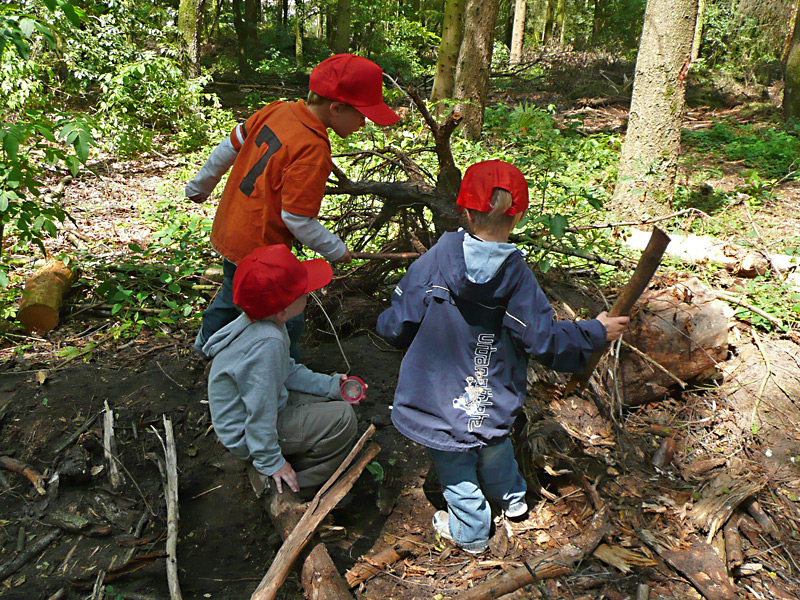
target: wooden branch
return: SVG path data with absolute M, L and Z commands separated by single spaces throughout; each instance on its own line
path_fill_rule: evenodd
M 687 385 L 686 382 L 672 374 L 669 370 L 651 358 L 634 346 L 622 340 L 622 346 L 633 353 L 653 367 L 659 370 L 679 385 L 681 389 L 685 389 Z
M 585 532 L 561 548 L 526 560 L 524 566 L 505 573 L 456 596 L 454 600 L 489 600 L 501 597 L 536 581 L 562 576 L 570 573 L 579 562 L 592 553 L 609 530 L 608 515 L 608 507 L 603 507 L 593 518 Z
M 351 467 L 339 478 L 341 470 L 337 470 L 309 504 L 305 513 L 284 543 L 267 572 L 252 595 L 250 600 L 274 600 L 295 560 L 310 539 L 318 525 L 350 489 L 366 466 L 380 450 L 380 446 L 372 441 Z
M 347 591 L 348 586 L 337 570 L 330 557 L 324 544 L 320 542 L 311 552 L 304 563 L 301 576 L 302 585 L 307 597 L 316 600 L 352 600 L 353 596 Z
M 43 477 L 35 470 L 18 460 L 7 456 L 0 456 L 0 468 L 23 475 L 32 483 L 37 492 L 41 495 L 46 495 Z
M 371 578 L 384 570 L 390 565 L 416 552 L 422 546 L 422 539 L 417 536 L 409 536 L 411 537 L 398 539 L 395 544 L 371 556 L 364 556 L 344 575 L 347 583 L 351 588 Z
M 608 316 L 613 317 L 628 315 L 638 299 L 646 288 L 659 265 L 664 252 L 671 239 L 659 228 L 654 227 L 649 243 L 641 256 L 633 275 L 623 289 L 613 306 L 608 312 Z M 565 396 L 570 395 L 577 387 L 582 387 L 587 383 L 600 360 L 611 344 L 607 343 L 601 351 L 593 353 L 588 361 L 586 370 L 580 374 L 574 374 L 566 386 Z
M 167 541 L 166 545 L 167 555 L 167 574 L 171 600 L 181 600 L 182 596 L 178 579 L 177 557 L 178 517 L 178 487 L 177 456 L 173 429 L 171 421 L 167 416 L 162 415 L 166 436 L 166 445 L 165 452 L 167 476 L 167 485 L 165 490 L 167 506 Z
M 724 536 L 728 570 L 730 572 L 743 564 L 744 560 L 741 541 L 738 524 L 740 519 L 739 514 L 734 513 L 726 523 L 723 530 Z
M 373 259 L 384 260 L 412 260 L 419 258 L 420 254 L 415 252 L 400 252 L 396 253 L 388 252 L 375 253 L 365 252 L 351 252 L 351 256 L 355 259 L 365 259 L 369 260 Z
M 85 432 L 92 426 L 101 413 L 99 413 L 87 418 L 81 426 L 66 440 L 55 449 L 53 453 L 58 454 L 74 442 Z
M 23 552 L 19 554 L 16 558 L 0 566 L 0 581 L 4 580 L 5 578 L 14 573 L 30 560 L 41 552 L 61 535 L 61 531 L 56 528 L 42 537 L 40 537 Z
M 113 412 L 110 408 L 107 400 L 103 402 L 105 410 L 104 415 L 103 448 L 105 458 L 109 472 L 109 479 L 111 487 L 116 490 L 124 483 L 124 478 L 119 470 L 116 449 L 116 441 L 114 431 L 114 419 Z

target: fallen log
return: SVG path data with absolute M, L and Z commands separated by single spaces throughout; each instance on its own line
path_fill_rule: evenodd
M 52 330 L 58 324 L 60 307 L 63 298 L 77 279 L 77 271 L 65 265 L 61 260 L 51 260 L 35 272 L 26 280 L 17 315 L 18 320 L 24 329 L 30 333 L 42 335 Z
M 301 578 L 302 585 L 307 597 L 313 600 L 352 600 L 352 596 L 347 590 L 347 584 L 341 576 L 332 561 L 324 544 L 320 542 L 311 552 L 304 563 Z M 336 582 L 332 586 L 331 582 Z
M 306 512 L 286 539 L 267 572 L 252 595 L 250 600 L 274 600 L 294 562 L 310 539 L 319 524 L 351 488 L 365 467 L 380 450 L 380 446 L 373 442 L 366 447 L 363 453 L 359 454 L 368 440 L 374 434 L 375 428 L 372 424 L 359 440 L 340 466 L 323 486 L 308 505 Z M 354 464 L 348 469 L 350 462 Z M 353 462 L 357 455 L 358 459 Z
M 558 577 L 569 574 L 579 562 L 592 553 L 605 535 L 609 532 L 608 511 L 606 506 L 595 514 L 585 532 L 563 547 L 529 559 L 524 562 L 524 566 L 500 575 L 465 592 L 456 596 L 454 600 L 489 600 L 501 597 L 536 581 Z
M 352 588 L 366 581 L 384 570 L 389 566 L 410 555 L 414 554 L 422 545 L 422 539 L 416 536 L 408 536 L 410 537 L 397 539 L 393 545 L 370 556 L 364 556 L 344 575 L 347 585 Z
M 653 227 L 649 243 L 642 254 L 631 278 L 622 290 L 618 298 L 607 314 L 611 317 L 615 317 L 629 315 L 634 305 L 646 288 L 659 265 L 663 254 L 670 241 L 669 237 L 657 227 Z M 589 380 L 599 361 L 611 345 L 607 343 L 603 349 L 592 354 L 583 373 L 573 375 L 567 385 L 563 396 L 568 396 L 579 387 L 583 387 Z
M 0 566 L 0 582 L 18 570 L 30 560 L 41 552 L 61 535 L 61 530 L 55 529 L 49 532 L 45 535 L 36 539 L 26 550 L 22 552 L 14 559 Z

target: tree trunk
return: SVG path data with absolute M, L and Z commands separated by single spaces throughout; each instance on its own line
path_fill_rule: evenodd
M 493 40 L 498 8 L 499 0 L 467 0 L 465 15 L 464 37 L 462 41 L 456 70 L 454 96 L 458 102 L 455 110 L 462 115 L 466 134 L 469 139 L 476 140 L 480 138 L 483 120 L 483 116 L 488 89 L 489 77 L 493 48 Z
M 591 41 L 593 45 L 597 45 L 601 33 L 605 24 L 605 13 L 607 0 L 595 0 L 593 18 Z
M 464 29 L 464 11 L 467 0 L 445 0 L 442 28 L 442 36 L 438 52 L 435 76 L 430 98 L 431 104 L 453 96 L 455 78 L 454 77 L 458 61 L 459 51 L 463 37 Z M 437 115 L 441 116 L 442 110 L 436 109 Z
M 296 12 L 295 17 L 295 43 L 296 65 L 298 69 L 302 68 L 304 64 L 303 49 L 303 40 L 305 25 L 305 6 L 301 0 L 296 0 L 295 8 Z
M 188 74 L 192 77 L 197 77 L 200 73 L 200 39 L 202 27 L 202 8 L 203 0 L 180 0 L 178 20 L 178 27 L 186 53 L 186 65 Z
M 554 28 L 556 2 L 559 0 L 547 0 L 544 4 L 545 13 L 544 18 L 544 28 L 542 38 L 542 43 L 545 44 L 551 39 Z
M 280 20 L 282 24 L 286 27 L 288 23 L 289 5 L 289 0 L 280 0 L 281 16 Z
M 252 50 L 257 43 L 257 28 L 260 12 L 260 0 L 245 0 L 245 29 L 247 37 L 247 48 Z
M 232 0 L 233 23 L 237 36 L 237 57 L 240 74 L 244 75 L 249 73 L 249 65 L 247 59 L 247 28 L 244 17 L 243 0 Z
M 351 0 L 338 0 L 337 4 L 334 52 L 338 54 L 343 53 L 347 53 L 350 47 L 351 25 Z
M 520 63 L 522 55 L 527 5 L 527 0 L 516 0 L 512 38 L 510 49 L 510 57 L 509 62 L 512 66 Z
M 697 12 L 697 0 L 649 0 L 645 12 L 644 25 L 638 53 L 628 126 L 618 170 L 618 177 L 611 204 L 623 217 L 646 218 L 655 214 L 663 214 L 672 201 L 680 147 L 681 119 L 685 105 L 685 76 L 688 68 Z
M 800 18 L 796 18 L 790 44 L 790 47 L 785 66 L 785 85 L 783 101 L 783 108 L 784 118 L 787 120 L 791 118 L 800 118 Z
M 706 0 L 698 0 L 698 8 L 697 17 L 693 39 L 691 54 L 691 62 L 693 63 L 697 62 L 702 41 L 704 23 L 706 8 Z
M 559 29 L 559 44 L 562 48 L 565 42 L 565 33 L 566 11 L 566 0 L 559 0 L 558 2 L 556 14 L 556 21 L 558 25 Z
M 63 262 L 55 260 L 47 263 L 33 274 L 26 280 L 24 290 L 20 302 L 17 317 L 23 328 L 30 333 L 44 334 L 52 330 L 57 325 L 59 318 L 59 312 L 63 296 L 67 293 L 77 277 L 77 273 L 68 267 Z

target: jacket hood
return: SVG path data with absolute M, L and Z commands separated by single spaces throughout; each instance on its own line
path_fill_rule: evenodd
M 445 233 L 438 242 L 442 250 L 437 254 L 439 269 L 450 291 L 457 296 L 471 301 L 484 303 L 492 299 L 505 296 L 511 283 L 500 276 L 514 260 L 522 260 L 522 256 L 516 247 L 509 243 L 486 242 L 472 236 L 464 230 Z M 465 246 L 468 252 L 465 257 Z
M 252 323 L 248 316 L 242 313 L 236 319 L 217 331 L 207 340 L 202 349 L 204 354 L 212 358 L 228 346 L 244 332 Z

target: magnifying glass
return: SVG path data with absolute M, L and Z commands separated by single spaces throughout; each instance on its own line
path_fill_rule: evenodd
M 363 380 L 356 376 L 349 376 L 340 382 L 340 392 L 342 399 L 352 404 L 358 404 L 365 396 L 367 386 Z

